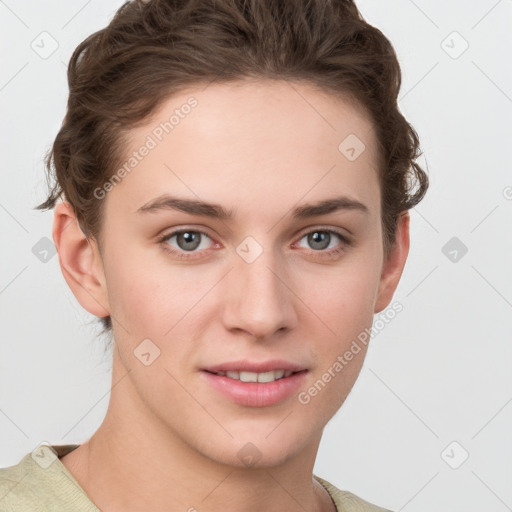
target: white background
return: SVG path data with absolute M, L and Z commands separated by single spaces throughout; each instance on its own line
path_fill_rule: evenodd
M 366 0 L 357 2 L 364 17 L 388 36 L 396 50 L 404 73 L 399 107 L 419 133 L 424 154 L 419 162 L 428 167 L 431 185 L 425 200 L 411 212 L 411 252 L 395 298 L 405 309 L 373 339 L 361 375 L 343 407 L 326 428 L 314 473 L 374 503 L 396 511 L 475 511 L 500 512 L 512 509 L 512 327 L 511 231 L 512 209 L 512 141 L 511 0 L 454 1 Z M 84 442 L 102 422 L 108 403 L 110 383 L 110 358 L 103 354 L 104 341 L 94 336 L 98 329 L 92 317 L 80 307 L 62 277 L 56 255 L 43 264 L 31 250 L 44 237 L 50 238 L 53 213 L 31 210 L 46 197 L 42 158 L 57 132 L 65 111 L 67 96 L 66 64 L 74 48 L 89 34 L 106 25 L 122 1 L 8 1 L 0 2 L 1 71 L 0 80 L 2 183 L 0 190 L 1 260 L 0 275 L 0 467 L 13 465 L 42 442 L 59 444 Z M 44 30 L 58 42 L 58 49 L 45 60 L 30 47 Z M 455 236 L 469 251 L 453 263 L 441 250 Z M 459 464 L 466 451 L 470 456 L 457 470 L 449 466 Z

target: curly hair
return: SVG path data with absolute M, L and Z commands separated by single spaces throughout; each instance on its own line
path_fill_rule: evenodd
M 104 203 L 93 192 L 113 175 L 125 152 L 125 135 L 133 128 L 142 124 L 170 96 L 196 84 L 235 81 L 249 78 L 264 79 L 303 80 L 331 94 L 353 98 L 370 116 L 375 128 L 379 147 L 382 231 L 384 252 L 388 254 L 393 244 L 398 216 L 423 200 L 428 187 L 428 176 L 415 160 L 421 155 L 418 134 L 398 110 L 397 99 L 401 84 L 401 71 L 396 54 L 390 42 L 381 31 L 366 22 L 352 0 L 134 0 L 123 3 L 107 27 L 89 36 L 76 47 L 68 67 L 69 96 L 66 115 L 45 161 L 49 190 L 47 199 L 35 209 L 52 209 L 62 194 L 72 206 L 80 226 L 86 236 L 94 238 L 100 246 Z M 112 330 L 111 318 L 100 319 L 106 332 Z

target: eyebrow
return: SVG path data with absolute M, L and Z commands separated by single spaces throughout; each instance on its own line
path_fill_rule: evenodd
M 221 205 L 192 199 L 185 199 L 165 194 L 150 201 L 139 208 L 135 213 L 145 213 L 154 212 L 162 210 L 175 210 L 190 214 L 225 220 L 233 219 L 233 210 L 226 211 Z M 327 214 L 338 211 L 349 210 L 354 210 L 359 211 L 365 214 L 369 214 L 369 210 L 367 206 L 355 199 L 345 196 L 340 196 L 334 198 L 323 200 L 315 203 L 302 205 L 295 208 L 292 212 L 292 217 L 299 220 Z

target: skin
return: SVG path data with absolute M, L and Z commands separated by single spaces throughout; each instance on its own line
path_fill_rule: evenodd
M 366 346 L 305 406 L 294 396 L 269 407 L 251 407 L 235 404 L 204 381 L 200 367 L 240 359 L 259 361 L 284 358 L 308 368 L 301 390 L 306 390 L 348 349 L 357 335 L 372 325 L 373 315 L 389 306 L 404 267 L 409 247 L 409 218 L 406 212 L 399 218 L 395 242 L 387 259 L 383 254 L 377 145 L 372 121 L 353 101 L 321 92 L 306 83 L 269 80 L 193 87 L 167 100 L 144 126 L 131 130 L 126 155 L 141 146 L 152 129 L 194 95 L 199 104 L 102 200 L 106 201 L 101 253 L 95 240 L 88 240 L 79 228 L 72 207 L 65 201 L 56 206 L 53 234 L 63 275 L 80 304 L 94 316 L 112 315 L 114 342 L 112 393 L 105 420 L 89 441 L 61 459 L 97 506 L 107 511 L 165 510 L 310 511 L 335 511 L 328 494 L 311 475 L 324 427 L 342 405 L 358 377 L 366 352 Z M 216 203 L 233 212 L 232 220 L 222 220 L 170 210 L 141 214 L 136 209 L 164 193 Z M 348 209 L 302 220 L 293 219 L 290 213 L 296 206 L 338 196 L 346 195 L 367 205 L 368 213 Z M 165 246 L 188 255 L 175 237 L 161 244 L 156 237 L 183 227 L 208 231 L 192 259 L 184 260 L 164 250 Z M 319 249 L 308 241 L 307 232 L 337 229 L 353 241 L 347 245 L 333 234 L 328 249 Z M 356 134 L 367 147 L 355 161 L 349 161 L 337 147 L 350 134 Z M 235 248 L 249 235 L 261 245 L 263 253 L 251 264 L 240 257 Z M 133 353 L 141 342 L 149 338 L 160 350 L 160 355 L 147 367 Z M 247 467 L 236 453 L 250 441 L 261 454 L 255 466 Z M 324 254 L 332 248 L 342 248 L 341 253 L 330 258 Z

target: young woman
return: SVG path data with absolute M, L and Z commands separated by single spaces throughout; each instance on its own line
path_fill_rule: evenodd
M 0 470 L 0 510 L 102 511 L 372 511 L 385 510 L 312 474 L 323 428 L 343 404 L 362 369 L 373 315 L 389 307 L 406 261 L 409 247 L 409 209 L 420 201 L 428 188 L 427 176 L 414 160 L 419 156 L 418 136 L 396 107 L 401 73 L 393 48 L 381 32 L 365 22 L 352 1 L 135 0 L 122 6 L 108 26 L 83 41 L 72 55 L 68 74 L 70 90 L 67 113 L 46 163 L 55 184 L 41 209 L 55 208 L 53 235 L 63 275 L 80 304 L 103 322 L 113 341 L 113 370 L 110 403 L 104 422 L 88 441 L 80 445 L 41 446 L 15 466 Z

